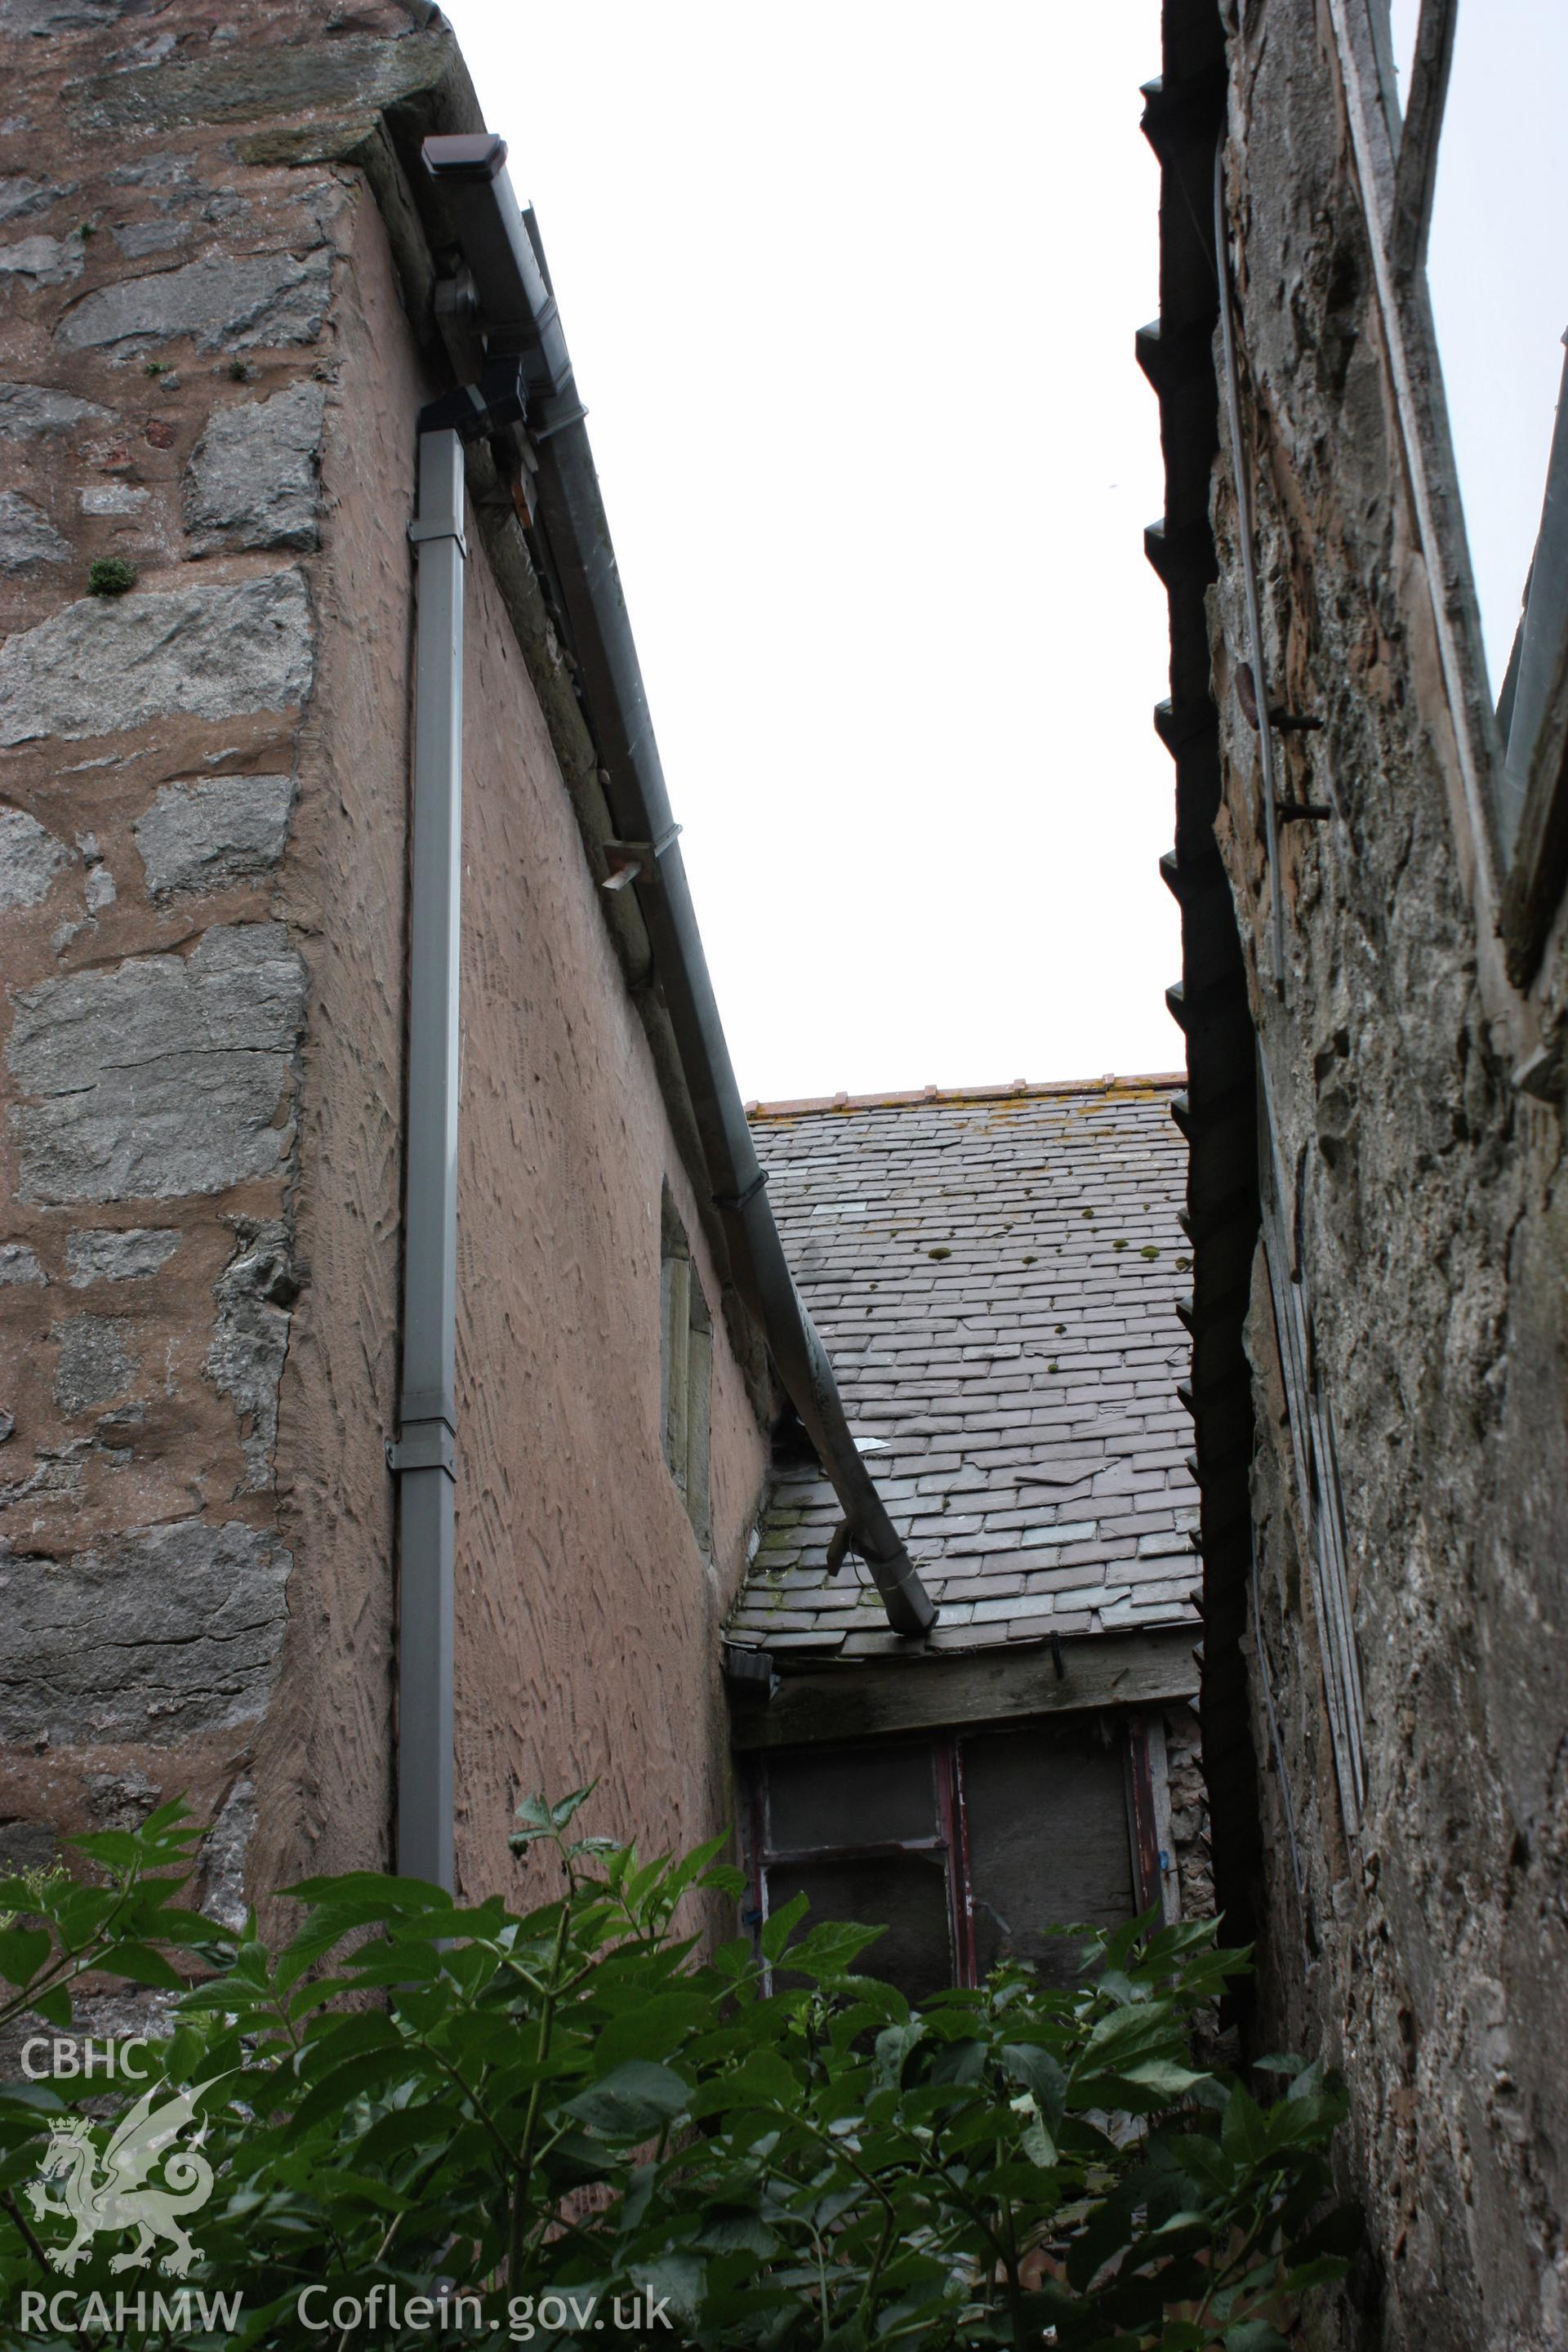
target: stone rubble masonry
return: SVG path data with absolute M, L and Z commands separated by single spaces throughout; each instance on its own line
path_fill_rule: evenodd
M 69 543 L 37 509 L 15 491 L 0 491 L 0 572 L 10 573 L 30 572 L 41 563 L 56 564 L 70 561 L 73 551 Z
M 1184 1706 L 1163 1709 L 1172 1836 L 1183 1919 L 1213 1917 L 1216 1906 L 1210 1853 L 1207 1797 L 1203 1775 L 1200 1728 L 1196 1709 Z
M 197 1887 L 197 1903 L 204 1914 L 237 1932 L 245 1928 L 248 1909 L 246 1887 L 246 1862 L 256 1825 L 256 1798 L 253 1781 L 243 1777 L 236 1781 L 203 1845 Z
M 246 775 L 167 785 L 132 826 L 150 893 L 205 893 L 247 877 L 263 875 L 278 865 L 285 846 L 294 792 L 293 779 L 287 775 Z
M 481 120 L 450 35 L 425 0 L 360 0 L 346 19 L 301 0 L 0 0 L 0 440 L 8 506 L 0 511 L 0 1575 L 5 1612 L 0 1816 L 48 1837 L 131 1820 L 175 1792 L 214 1822 L 200 1885 L 226 1909 L 310 1871 L 387 1864 L 392 1801 L 395 1494 L 384 1454 L 397 1407 L 414 418 L 449 378 L 429 303 L 430 265 L 403 176 L 423 129 L 474 129 Z M 712 1558 L 702 1559 L 660 1449 L 658 1197 L 667 1178 L 694 1237 L 702 1224 L 640 1013 L 628 995 L 573 801 L 597 765 L 517 524 L 477 452 L 470 499 L 466 850 L 459 1492 L 461 1869 L 474 1890 L 525 1893 L 505 1845 L 515 1788 L 601 1782 L 596 1825 L 673 1846 L 711 1834 L 729 1815 L 718 1636 L 756 1512 L 764 1448 L 710 1255 L 700 1278 L 714 1307 Z M 138 574 L 119 600 L 89 593 L 89 567 L 113 555 Z M 24 532 L 53 532 L 68 552 L 5 570 Z
M 0 808 L 0 909 L 35 906 L 47 897 L 58 868 L 67 862 L 69 853 L 35 817 L 21 810 Z
M 58 238 L 37 233 L 13 244 L 0 246 L 0 279 L 8 277 L 26 280 L 38 287 L 52 287 L 68 283 L 80 277 L 86 266 L 85 242 L 79 236 Z
M 307 379 L 268 399 L 245 402 L 216 413 L 193 454 L 184 485 L 184 519 L 194 552 L 205 553 L 228 548 L 310 550 L 317 544 L 318 474 L 325 396 L 324 386 Z M 0 513 L 0 561 L 4 553 L 4 516 Z
M 0 1738 L 33 1743 L 43 1733 L 56 1745 L 169 1744 L 193 1732 L 228 1729 L 255 1720 L 276 1675 L 282 1643 L 289 1558 L 269 1535 L 242 1523 L 187 1519 L 155 1528 L 132 1528 L 100 1548 L 58 1559 L 15 1553 L 0 1566 Z
M 68 436 L 82 425 L 110 423 L 111 412 L 97 404 L 46 386 L 5 381 L 0 383 L 0 438 L 16 441 Z
M 292 1087 L 293 1059 L 304 1018 L 307 972 L 283 925 L 269 923 L 208 929 L 189 956 L 151 955 L 129 960 L 110 971 L 73 973 L 18 993 L 6 1060 L 25 1096 L 14 1117 L 20 1145 L 20 1195 L 38 1201 L 165 1199 L 183 1193 L 215 1193 L 279 1169 L 292 1144 L 292 1128 L 277 1122 Z
M 316 895 L 285 863 L 319 659 L 316 576 L 279 552 L 317 562 L 319 470 L 338 362 L 330 291 L 363 184 L 327 166 L 240 166 L 230 139 L 178 121 L 123 133 L 82 121 L 84 76 L 121 87 L 215 34 L 183 0 L 158 9 L 156 27 L 113 0 L 0 0 L 0 66 L 8 77 L 0 184 L 0 951 L 4 963 L 4 1349 L 0 1351 L 0 1650 L 4 1650 L 0 1811 L 52 1833 L 121 1818 L 123 1790 L 188 1794 L 218 1817 L 202 1881 L 232 1916 L 243 1909 L 260 1736 L 288 1627 L 285 1590 L 297 1546 L 280 1534 L 273 1462 L 289 1314 L 278 1303 L 302 1198 L 298 1132 L 310 1086 L 309 1024 L 322 929 Z M 141 577 L 119 600 L 87 595 L 88 568 L 99 555 L 124 556 Z M 276 1235 L 269 1278 L 243 1243 Z M 247 5 L 247 39 L 278 12 Z M 26 1762 L 45 1737 L 47 1769 Z
M 66 1239 L 70 1286 L 81 1289 L 100 1281 L 120 1282 L 150 1278 L 162 1269 L 179 1244 L 179 1232 L 165 1228 L 116 1230 L 82 1229 L 70 1232 Z
M 102 349 L 122 363 L 175 338 L 191 338 L 201 353 L 312 342 L 320 335 L 330 291 L 330 257 L 319 251 L 300 261 L 287 254 L 266 254 L 235 259 L 223 256 L 207 257 L 174 270 L 128 278 L 85 296 L 57 328 L 57 340 L 65 350 Z M 47 265 L 64 273 L 64 259 Z M 47 240 L 33 238 L 27 245 L 40 247 Z M 0 268 L 5 266 L 5 249 L 0 247 Z
M 1368 1774 L 1360 1821 L 1341 1805 L 1327 1716 L 1310 1543 L 1264 1265 L 1251 1283 L 1253 1596 L 1246 1644 L 1263 1816 L 1258 2048 L 1293 2047 L 1340 2067 L 1351 2095 L 1342 2187 L 1366 2215 L 1368 2256 L 1320 2321 L 1317 2341 L 1373 2352 L 1560 2352 L 1568 2340 L 1568 909 L 1562 906 L 1529 989 L 1510 984 L 1481 893 L 1433 604 L 1462 621 L 1462 561 L 1432 583 L 1413 505 L 1382 304 L 1328 9 L 1290 0 L 1231 20 L 1227 173 L 1239 301 L 1237 333 L 1269 701 L 1319 724 L 1276 737 L 1282 799 L 1336 808 L 1333 819 L 1280 827 L 1278 870 L 1288 969 L 1272 979 L 1258 741 L 1236 684 L 1250 651 L 1226 425 L 1211 492 L 1219 573 L 1207 604 L 1222 799 L 1215 828 L 1238 927 L 1275 1139 L 1284 1230 L 1321 1395 L 1331 1412 Z M 1188 975 L 1223 967 L 1219 895 L 1188 947 Z M 1168 7 L 1164 92 L 1181 88 L 1190 12 Z M 1407 311 L 1415 400 L 1423 400 L 1420 284 Z
M 114 484 L 85 488 L 79 493 L 79 506 L 83 514 L 96 516 L 137 514 L 148 503 L 151 494 L 147 489 Z
M 0 646 L 0 747 L 50 736 L 68 740 L 115 733 L 175 713 L 216 719 L 300 705 L 309 695 L 312 673 L 312 631 L 303 576 L 297 569 L 239 582 L 115 599 L 84 598 Z
M 55 1401 L 63 1417 L 75 1418 L 123 1396 L 132 1384 L 140 1364 L 126 1341 L 124 1327 L 114 1318 L 83 1313 L 70 1318 L 56 1328 L 59 1353 L 54 1385 Z
M 0 0 L 0 29 L 15 34 L 41 37 L 108 28 L 132 11 L 136 0 Z
M 37 181 L 23 173 L 0 174 L 0 226 L 49 208 L 75 191 L 70 187 Z
M 246 1426 L 242 1439 L 247 1469 L 246 1488 L 260 1492 L 272 1485 L 272 1460 L 278 1434 L 278 1394 L 289 1339 L 290 1309 L 299 1287 L 289 1255 L 289 1230 L 283 1221 L 256 1221 L 237 1220 L 238 1244 L 235 1255 L 214 1286 L 219 1312 L 203 1369 L 216 1388 L 232 1399 L 237 1415 Z

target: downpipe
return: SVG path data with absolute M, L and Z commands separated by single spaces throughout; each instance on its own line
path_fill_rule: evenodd
M 420 417 L 417 513 L 409 533 L 416 551 L 416 600 L 402 1351 L 398 1435 L 387 1454 L 397 1485 L 398 1608 L 395 1852 L 397 1872 L 454 1891 L 454 1596 L 458 1093 L 459 1057 L 465 471 L 461 439 L 449 425 L 429 429 Z
M 780 1379 L 845 1512 L 845 1534 L 869 1568 L 892 1630 L 908 1636 L 924 1634 L 938 1615 L 851 1436 L 832 1367 L 792 1279 L 736 1083 L 698 929 L 568 351 L 541 254 L 509 184 L 504 142 L 489 133 L 426 139 L 423 154 L 462 247 L 492 365 L 510 357 L 523 372 L 529 428 L 538 456 L 540 517 L 571 630 L 576 663 L 619 826 L 637 861 L 637 887 L 702 1144 L 711 1193 L 730 1240 L 737 1285 L 759 1318 Z

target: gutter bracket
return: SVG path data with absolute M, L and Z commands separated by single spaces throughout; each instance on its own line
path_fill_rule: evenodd
M 652 877 L 656 863 L 673 845 L 684 829 L 679 823 L 673 823 L 652 842 L 607 838 L 604 844 L 606 858 L 613 862 L 611 872 L 601 887 L 607 892 L 617 892 L 641 877 Z
M 742 1192 L 734 1193 L 715 1193 L 710 1196 L 713 1205 L 723 1213 L 741 1213 L 767 1184 L 769 1173 L 763 1167 Z
M 530 437 L 536 446 L 545 442 L 572 425 L 585 419 L 590 412 L 579 402 L 575 406 L 541 425 L 530 426 Z

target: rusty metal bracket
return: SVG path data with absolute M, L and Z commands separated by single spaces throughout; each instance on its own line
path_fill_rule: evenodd
M 656 862 L 673 844 L 683 829 L 679 824 L 674 824 L 654 842 L 637 842 L 610 838 L 604 845 L 607 861 L 611 861 L 611 872 L 601 886 L 606 892 L 617 892 L 642 877 L 652 875 Z
M 1259 731 L 1259 713 L 1256 685 L 1250 664 L 1243 662 L 1236 667 L 1235 682 L 1238 704 L 1248 725 L 1256 732 Z M 1269 725 L 1279 732 L 1321 731 L 1325 723 L 1321 717 L 1293 713 L 1281 707 L 1270 707 L 1267 713 Z

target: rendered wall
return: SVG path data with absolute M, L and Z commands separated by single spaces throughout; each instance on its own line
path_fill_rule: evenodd
M 1282 1212 L 1338 1438 L 1370 1782 L 1362 1824 L 1347 1832 L 1336 1788 L 1307 1547 L 1267 1280 L 1258 1264 L 1248 1329 L 1258 1436 L 1253 1490 L 1258 1606 L 1247 1637 L 1267 1851 L 1260 2044 L 1324 2051 L 1346 2074 L 1353 2109 L 1344 2182 L 1366 2207 L 1370 2251 L 1324 2330 L 1342 2343 L 1447 2352 L 1542 2352 L 1568 2341 L 1568 2049 L 1562 2028 L 1568 1972 L 1568 1180 L 1563 1173 L 1560 1045 L 1565 989 L 1561 933 L 1530 999 L 1510 995 L 1477 887 L 1456 749 L 1327 8 L 1289 0 L 1233 29 L 1226 175 L 1239 278 L 1243 426 L 1254 467 L 1269 700 L 1322 721 L 1321 732 L 1278 735 L 1283 798 L 1335 807 L 1333 819 L 1280 826 L 1286 968 L 1282 991 L 1270 980 L 1258 738 L 1243 715 L 1235 675 L 1248 648 L 1228 446 L 1216 473 L 1214 514 L 1221 574 L 1209 606 L 1225 797 L 1215 829 L 1237 914 L 1287 1195 Z
M 384 5 L 332 28 L 313 10 L 250 0 L 219 26 L 184 1 L 4 0 L 7 110 L 0 148 L 0 934 L 5 960 L 0 1496 L 0 1834 L 8 1859 L 39 1859 L 58 1832 L 131 1820 L 178 1791 L 220 1825 L 206 1851 L 208 1893 L 228 1908 L 299 1872 L 388 1860 L 394 1735 L 394 1495 L 383 1452 L 396 1404 L 414 430 L 432 349 L 419 287 L 400 277 L 362 157 L 374 148 L 379 197 L 398 196 L 380 108 L 473 109 L 454 48 L 428 10 Z M 605 1777 L 597 1822 L 668 1842 L 707 1834 L 725 1815 L 716 1622 L 742 1569 L 763 1464 L 753 1405 L 721 1329 L 713 1381 L 714 1558 L 700 1554 L 659 1450 L 659 1198 L 667 1178 L 685 1215 L 708 1296 L 721 1296 L 647 1040 L 615 953 L 567 790 L 486 551 L 470 532 L 458 1477 L 458 1865 L 469 1891 L 507 1885 L 506 1822 L 518 1790 Z M 118 600 L 86 594 L 88 563 L 101 553 L 134 562 L 137 585 Z

